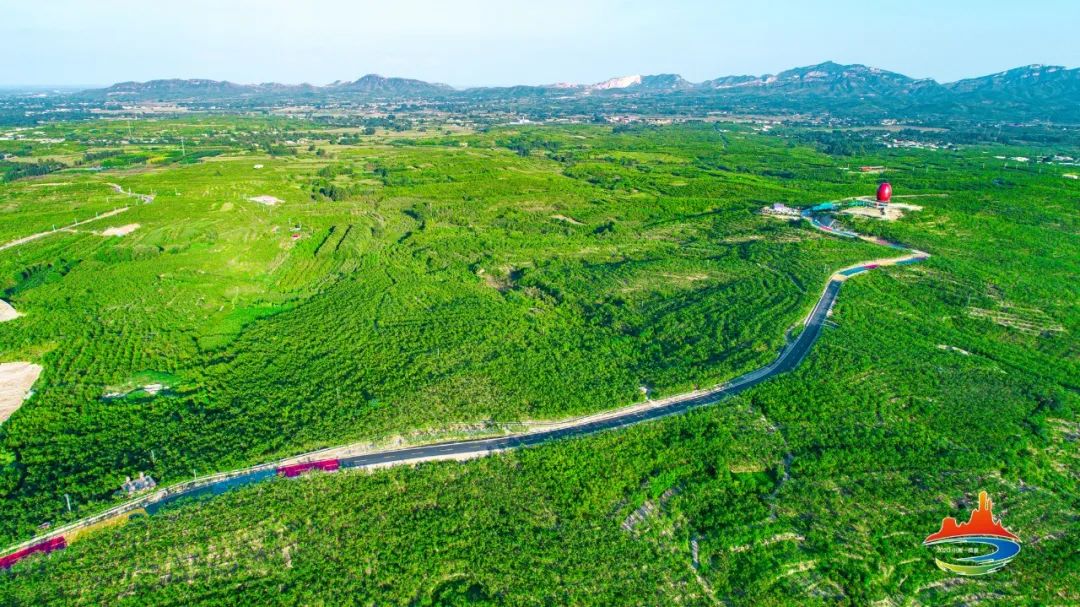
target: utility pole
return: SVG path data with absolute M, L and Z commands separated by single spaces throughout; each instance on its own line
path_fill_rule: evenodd
M 184 139 L 182 135 L 181 134 L 180 139 L 182 151 L 182 156 L 186 155 L 186 153 L 184 143 Z
M 70 513 L 72 511 L 70 497 L 68 494 L 65 494 L 65 498 L 67 507 L 67 511 Z
M 156 459 L 154 451 L 155 450 L 151 450 L 151 458 L 152 462 L 156 464 Z

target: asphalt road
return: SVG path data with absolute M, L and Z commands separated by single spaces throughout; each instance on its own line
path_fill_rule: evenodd
M 485 455 L 494 452 L 532 446 L 557 440 L 621 428 L 643 422 L 681 413 L 693 408 L 715 403 L 765 381 L 778 374 L 792 370 L 800 364 L 820 334 L 829 310 L 835 301 L 842 284 L 839 280 L 831 280 L 812 311 L 803 330 L 780 354 L 775 361 L 766 366 L 747 373 L 724 385 L 707 393 L 669 401 L 651 408 L 630 410 L 624 413 L 615 413 L 602 419 L 586 420 L 576 424 L 571 423 L 560 428 L 512 436 L 434 444 L 391 451 L 386 451 L 341 458 L 341 467 L 351 468 L 398 464 L 428 459 Z

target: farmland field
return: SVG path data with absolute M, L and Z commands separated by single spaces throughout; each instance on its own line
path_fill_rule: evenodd
M 925 264 L 892 268 L 848 281 L 823 338 L 800 369 L 727 402 L 662 422 L 464 463 L 270 482 L 112 529 L 0 577 L 0 602 L 245 604 L 276 595 L 314 604 L 715 604 L 726 601 L 771 603 L 959 602 L 978 594 L 1021 605 L 1079 601 L 1075 543 L 1080 538 L 1077 465 L 1080 184 L 1048 169 L 1004 164 L 994 156 L 1039 153 L 1000 145 L 941 150 L 880 148 L 832 155 L 804 131 L 764 132 L 748 124 L 696 123 L 660 127 L 536 126 L 349 136 L 320 123 L 278 118 L 198 118 L 54 124 L 41 127 L 26 159 L 55 159 L 67 168 L 0 184 L 0 244 L 47 230 L 47 236 L 0 251 L 0 287 L 20 317 L 0 324 L 2 361 L 30 361 L 44 368 L 31 396 L 0 430 L 0 537 L 8 544 L 114 504 L 123 478 L 146 472 L 163 484 L 349 442 L 399 444 L 496 433 L 526 422 L 561 419 L 717 384 L 771 361 L 837 269 L 884 256 L 882 247 L 758 213 L 773 202 L 802 206 L 872 193 L 883 175 L 851 168 L 879 164 L 898 192 L 923 208 L 894 222 L 842 215 L 854 229 L 932 253 Z M 943 585 L 920 543 L 945 513 L 960 515 L 958 498 L 980 487 L 1002 496 L 1008 523 L 1033 538 L 1005 577 Z M 341 584 L 313 586 L 333 568 Z M 125 206 L 127 211 L 52 232 Z M 357 555 L 338 570 L 340 553 Z

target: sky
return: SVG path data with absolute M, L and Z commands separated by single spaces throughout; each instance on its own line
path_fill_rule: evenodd
M 416 78 L 459 86 L 595 82 L 627 74 L 678 73 L 695 82 L 724 75 L 772 73 L 828 60 L 863 64 L 944 82 L 992 73 L 1031 63 L 1080 66 L 1080 0 L 739 0 L 377 0 L 181 0 L 169 2 L 114 0 L 0 0 L 0 85 L 105 85 L 120 81 L 165 78 L 207 78 L 242 82 L 324 83 L 355 79 L 367 73 Z

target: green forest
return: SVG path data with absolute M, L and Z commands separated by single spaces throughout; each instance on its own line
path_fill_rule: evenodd
M 0 290 L 21 317 L 0 324 L 3 361 L 32 361 L 44 367 L 31 395 L 0 429 L 0 537 L 6 545 L 118 503 L 123 478 L 146 471 L 162 485 L 347 442 L 398 445 L 491 434 L 715 385 L 772 361 L 838 268 L 890 255 L 888 249 L 760 213 L 775 202 L 799 207 L 873 193 L 879 181 L 890 180 L 900 201 L 921 207 L 894 221 L 839 213 L 844 226 L 931 253 L 926 263 L 882 269 L 847 281 L 822 337 L 798 369 L 724 402 L 657 422 L 470 461 L 278 479 L 139 519 L 0 573 L 0 604 L 241 605 L 270 601 L 317 605 L 418 605 L 1067 604 L 1079 602 L 1080 341 L 1080 183 L 1048 159 L 1061 147 L 966 143 L 945 148 L 880 146 L 861 134 L 800 127 L 768 131 L 751 122 L 694 122 L 664 126 L 503 126 L 474 131 L 343 126 L 281 117 L 204 117 L 55 123 L 35 129 L 36 142 L 0 141 L 9 158 L 0 189 L 0 245 L 43 231 L 48 235 L 0 251 Z M 965 519 L 980 489 L 992 494 L 1004 524 L 1023 537 L 1023 551 L 1005 570 L 983 578 L 953 578 L 938 570 L 921 542 L 947 516 Z

